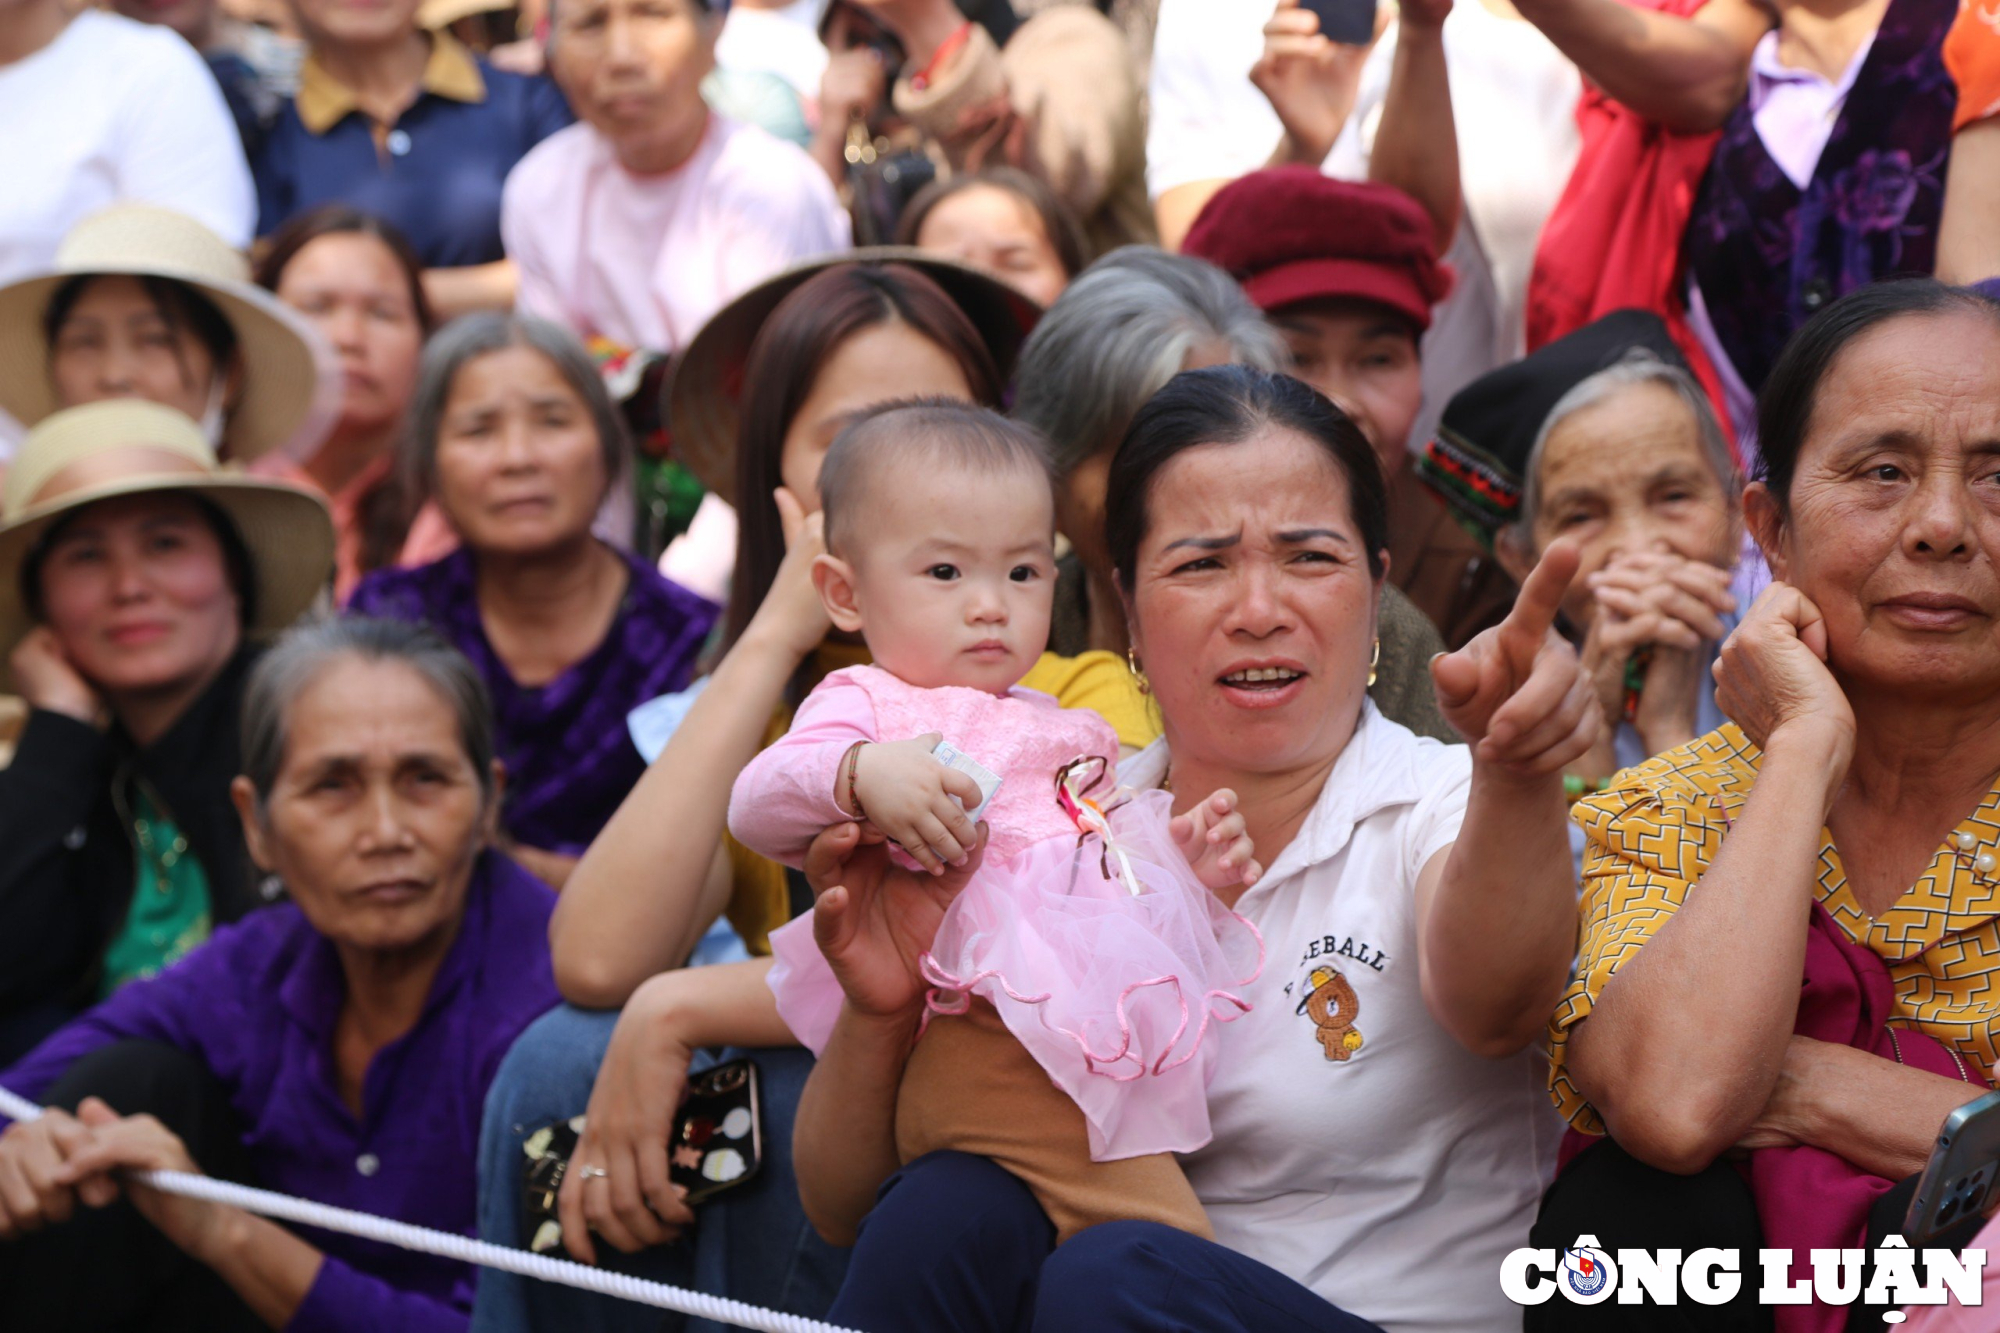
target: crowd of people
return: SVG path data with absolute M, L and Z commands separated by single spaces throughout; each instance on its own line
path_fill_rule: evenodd
M 2000 17 L 1931 0 L 104 0 L 0 0 L 0 794 L 0 1085 L 49 1109 L 0 1133 L 0 1322 L 41 1330 L 643 1330 L 703 1321 L 159 1191 L 140 1172 L 190 1171 L 878 1333 L 1159 1329 L 1411 1333 L 1660 1329 L 1837 1333 L 1885 1311 L 1812 1305 L 1513 1304 L 1500 1265 L 1518 1247 L 1677 1250 L 1864 1250 L 1898 1234 L 1941 1123 L 1993 1085 L 2000 1034 Z M 1992 1333 L 2000 1317 L 1950 1305 L 1911 1311 L 1925 1333 Z M 1930 1247 L 2000 1245 L 1972 1216 Z

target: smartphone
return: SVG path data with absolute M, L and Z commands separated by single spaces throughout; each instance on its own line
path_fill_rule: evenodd
M 1317 14 L 1320 32 L 1335 42 L 1355 46 L 1368 46 L 1375 38 L 1378 0 L 1299 0 L 1299 7 Z
M 1905 1237 L 1913 1248 L 1921 1248 L 1949 1229 L 1982 1216 L 1994 1194 L 1996 1174 L 2000 1174 L 2000 1090 L 1957 1108 L 1945 1120 L 1935 1147 L 1922 1174 L 1905 1220 Z
M 761 1109 L 757 1067 L 751 1059 L 741 1058 L 722 1063 L 690 1078 L 687 1094 L 675 1119 L 667 1145 L 669 1180 L 686 1190 L 687 1202 L 693 1207 L 755 1177 L 761 1165 Z M 523 1231 L 531 1251 L 546 1255 L 561 1250 L 562 1232 L 558 1212 L 559 1193 L 585 1125 L 585 1117 L 579 1116 L 538 1128 L 524 1140 L 525 1172 Z

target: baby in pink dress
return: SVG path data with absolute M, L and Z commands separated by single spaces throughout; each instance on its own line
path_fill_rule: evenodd
M 833 673 L 801 704 L 790 732 L 744 769 L 731 794 L 730 830 L 748 848 L 795 867 L 823 829 L 852 821 L 874 826 L 906 864 L 939 873 L 975 846 L 974 813 L 989 826 L 981 866 L 950 906 L 922 966 L 931 989 L 924 1027 L 899 1089 L 897 1135 L 903 1160 L 946 1147 L 991 1157 L 1034 1189 L 1063 1237 L 1097 1221 L 1143 1217 L 1207 1235 L 1207 1220 L 1173 1157 L 1210 1141 L 1206 1086 L 1218 1052 L 1210 1030 L 1249 1008 L 1236 992 L 1262 969 L 1261 939 L 1210 892 L 1259 875 L 1233 794 L 1221 791 L 1176 819 L 1166 792 L 1114 793 L 1118 740 L 1103 718 L 1017 686 L 1046 643 L 1055 576 L 1053 491 L 1039 443 L 1031 433 L 984 409 L 928 402 L 884 409 L 848 427 L 830 448 L 819 480 L 829 549 L 813 573 L 836 626 L 863 634 L 876 664 Z M 791 1030 L 817 1054 L 827 1043 L 843 997 L 804 917 L 773 933 L 770 984 Z M 979 782 L 933 755 L 940 738 L 1001 780 L 988 801 Z

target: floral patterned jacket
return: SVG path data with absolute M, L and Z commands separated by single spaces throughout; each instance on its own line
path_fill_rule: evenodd
M 1718 337 L 1751 392 L 1759 390 L 1787 339 L 1808 318 L 1835 299 L 1883 277 L 1932 273 L 1956 94 L 1941 57 L 1942 41 L 1957 12 L 1956 0 L 1892 0 L 1808 186 L 1796 187 L 1765 149 L 1746 101 L 1732 114 L 1715 149 L 1683 241 L 1683 261 L 1700 288 Z

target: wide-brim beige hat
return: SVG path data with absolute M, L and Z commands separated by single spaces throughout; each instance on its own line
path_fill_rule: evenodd
M 96 502 L 134 494 L 168 492 L 197 494 L 227 516 L 244 544 L 255 583 L 255 618 L 245 628 L 250 637 L 268 637 L 293 623 L 331 582 L 336 539 L 328 508 L 318 497 L 287 483 L 223 471 L 197 425 L 178 411 L 140 400 L 112 400 L 64 410 L 47 417 L 29 433 L 8 470 L 0 500 L 0 695 L 13 690 L 7 657 L 32 626 L 21 578 L 26 557 L 62 518 Z
M 733 505 L 741 403 L 749 351 L 770 315 L 794 290 L 822 272 L 844 265 L 892 263 L 911 267 L 936 283 L 968 317 L 993 355 L 1003 383 L 1010 380 L 1022 345 L 1042 313 L 1037 302 L 1002 281 L 962 263 L 908 246 L 865 247 L 824 257 L 790 268 L 733 300 L 701 328 L 678 361 L 664 395 L 665 416 L 676 457 L 710 490 Z
M 52 383 L 44 313 L 57 290 L 77 276 L 97 274 L 163 278 L 188 284 L 215 305 L 234 330 L 243 373 L 241 394 L 225 425 L 221 441 L 233 461 L 245 462 L 278 449 L 301 461 L 319 446 L 338 415 L 343 381 L 318 331 L 270 294 L 250 282 L 247 259 L 201 223 L 178 212 L 151 204 L 123 203 L 84 218 L 66 235 L 51 269 L 0 287 L 0 407 L 29 427 L 60 409 Z

